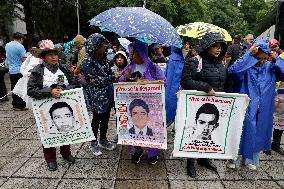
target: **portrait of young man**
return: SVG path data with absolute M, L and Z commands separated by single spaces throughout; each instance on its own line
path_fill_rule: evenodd
M 193 127 L 192 134 L 190 137 L 191 139 L 196 140 L 194 139 L 201 140 L 212 140 L 212 133 L 219 125 L 219 111 L 215 105 L 214 104 L 206 103 L 205 103 L 197 110 L 195 118 L 195 123 Z
M 147 124 L 149 120 L 149 107 L 145 101 L 140 99 L 135 99 L 130 103 L 129 108 L 130 114 L 132 119 L 133 125 L 129 130 L 129 133 L 132 134 L 151 136 L 153 136 L 153 132 L 152 129 L 147 126 Z
M 62 132 L 68 132 L 73 130 L 75 126 L 75 119 L 74 115 L 73 110 L 70 105 L 65 102 L 55 102 L 51 107 L 49 111 L 50 116 L 52 120 L 53 126 L 54 124 L 57 129 L 57 131 Z

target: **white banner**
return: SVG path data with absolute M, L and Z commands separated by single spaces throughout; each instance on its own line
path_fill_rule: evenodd
M 127 145 L 138 146 L 162 149 L 167 149 L 167 134 L 166 130 L 165 109 L 165 91 L 163 83 L 151 83 L 147 82 L 147 84 L 129 83 L 115 85 L 115 103 L 117 122 L 118 144 Z
M 249 102 L 249 99 L 247 95 L 239 94 L 216 93 L 216 96 L 208 96 L 206 93 L 197 91 L 183 90 L 178 93 L 178 101 L 176 119 L 175 125 L 176 129 L 176 134 L 174 144 L 173 156 L 176 157 L 201 158 L 218 159 L 235 159 L 237 158 L 244 119 Z
M 32 100 L 33 110 L 34 114 L 43 146 L 47 148 L 52 147 L 88 141 L 95 140 L 95 138 L 92 131 L 88 113 L 86 108 L 85 101 L 82 88 L 77 89 L 65 90 L 60 98 L 49 98 L 40 100 L 34 99 Z

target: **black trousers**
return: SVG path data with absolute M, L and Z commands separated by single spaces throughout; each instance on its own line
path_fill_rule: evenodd
M 0 72 L 0 98 L 6 95 L 7 94 L 7 90 L 4 79 L 5 74 Z
M 26 105 L 25 101 L 24 101 L 18 96 L 14 94 L 12 94 L 12 100 L 13 98 L 12 102 L 13 108 L 17 108 L 21 109 L 26 107 Z M 13 90 L 15 86 L 18 81 L 22 76 L 22 74 L 18 73 L 20 74 L 10 74 L 11 86 L 11 90 Z
M 110 116 L 111 108 L 110 108 L 104 113 L 94 113 L 93 111 L 93 119 L 91 124 L 94 135 L 96 138 L 97 140 L 98 131 L 100 128 L 100 140 L 106 139 L 107 138 L 106 136 L 108 128 L 108 124 Z
M 281 143 L 281 139 L 283 132 L 283 130 L 274 129 L 273 134 L 273 140 L 272 145 L 278 148 L 280 147 Z

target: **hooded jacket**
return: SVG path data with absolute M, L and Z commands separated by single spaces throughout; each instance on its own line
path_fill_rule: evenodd
M 226 69 L 223 63 L 223 59 L 226 51 L 227 50 L 227 46 L 222 36 L 218 33 L 207 33 L 202 39 L 197 49 L 202 60 L 202 68 L 199 72 L 198 69 L 200 66 L 198 60 L 194 59 L 184 64 L 182 76 L 181 81 L 181 85 L 183 89 L 190 90 L 194 90 L 203 91 L 207 93 L 213 89 L 218 92 L 225 92 L 225 84 L 227 75 L 226 73 Z M 208 54 L 208 48 L 217 43 L 222 43 L 222 50 L 220 54 L 217 58 L 212 55 Z
M 228 72 L 234 75 L 240 81 L 240 93 L 248 95 L 251 100 L 246 114 L 240 148 L 240 153 L 244 158 L 253 159 L 253 154 L 262 151 L 267 151 L 271 149 L 271 141 L 273 121 L 275 86 L 276 77 L 283 77 L 284 71 L 284 56 L 279 56 L 275 62 L 266 61 L 262 66 L 257 67 L 258 60 L 253 55 L 250 51 L 249 51 L 228 68 Z M 268 44 L 262 40 L 255 43 L 254 46 L 258 46 L 266 54 L 271 53 Z
M 109 110 L 112 104 L 113 100 L 113 87 L 114 75 L 111 69 L 111 65 L 107 59 L 105 53 L 102 57 L 98 58 L 95 55 L 98 48 L 103 44 L 109 44 L 108 40 L 104 36 L 100 34 L 95 33 L 90 36 L 85 43 L 86 53 L 85 57 L 83 61 L 83 73 L 87 83 L 85 89 L 87 96 L 87 104 L 89 105 L 88 109 L 93 111 L 96 113 L 104 113 Z
M 132 47 L 130 49 L 130 54 L 132 54 L 133 48 L 135 48 L 138 52 L 139 55 L 142 59 L 144 63 L 146 68 L 144 72 L 145 73 L 140 73 L 143 75 L 142 78 L 142 79 L 149 80 L 164 80 L 165 82 L 165 77 L 162 71 L 159 67 L 159 66 L 153 63 L 148 56 L 148 48 L 147 44 L 142 42 L 138 40 L 137 39 L 134 43 L 134 47 Z M 124 71 L 131 70 L 131 73 L 135 72 L 136 66 L 136 64 L 132 63 L 131 62 L 124 70 Z M 119 79 L 120 82 L 126 82 L 127 80 L 128 79 L 123 76 L 122 75 Z

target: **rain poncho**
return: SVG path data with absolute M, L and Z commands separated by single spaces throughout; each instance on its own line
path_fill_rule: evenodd
M 144 72 L 145 73 L 140 73 L 143 75 L 141 79 L 150 80 L 165 80 L 165 77 L 162 71 L 159 67 L 159 66 L 153 63 L 148 56 L 148 48 L 147 44 L 142 42 L 138 40 L 137 39 L 134 43 L 134 47 L 137 51 L 139 55 L 142 59 L 144 62 L 146 68 Z M 134 63 L 130 63 L 124 70 L 124 71 L 131 70 L 131 73 L 135 72 L 136 66 L 136 64 Z M 126 82 L 127 80 L 128 79 L 123 76 L 122 75 L 119 79 L 120 82 Z M 130 53 L 131 55 L 133 50 L 131 47 L 130 49 Z
M 176 47 L 172 47 L 171 51 L 171 55 L 169 61 L 167 65 L 166 76 L 167 82 L 167 86 L 165 90 L 166 100 L 165 98 L 166 108 L 166 116 L 167 124 L 174 122 L 175 117 L 176 113 L 177 103 L 177 99 L 176 94 L 180 88 L 180 82 L 183 68 L 184 62 L 183 54 L 181 49 Z
M 246 94 L 250 97 L 251 101 L 245 118 L 242 138 L 240 146 L 240 154 L 245 158 L 249 159 L 253 159 L 253 154 L 266 150 L 270 150 L 271 146 L 271 140 L 273 120 L 274 105 L 275 85 L 276 76 L 284 74 L 284 59 L 278 57 L 275 63 L 268 61 L 259 67 L 254 66 L 258 63 L 258 61 L 249 50 L 245 55 L 237 60 L 233 65 L 229 67 L 228 72 L 232 74 L 239 80 L 240 84 L 240 93 Z M 257 44 L 265 53 L 269 53 L 269 49 L 266 42 L 262 41 Z

